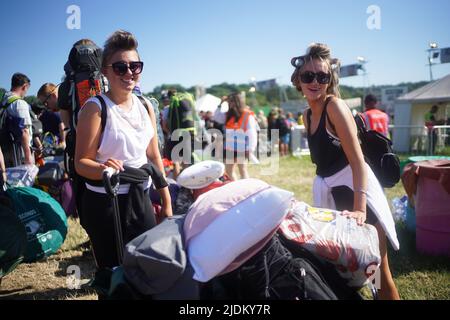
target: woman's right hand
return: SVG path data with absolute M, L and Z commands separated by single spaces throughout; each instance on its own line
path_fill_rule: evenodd
M 107 169 L 105 168 L 110 167 L 118 171 L 124 171 L 123 165 L 123 161 L 109 158 L 107 161 L 102 164 L 102 169 Z
M 365 223 L 367 216 L 366 212 L 361 211 L 357 210 L 352 211 L 344 210 L 341 214 L 342 216 L 346 216 L 348 219 L 353 218 L 356 220 L 357 224 L 357 225 L 361 226 Z

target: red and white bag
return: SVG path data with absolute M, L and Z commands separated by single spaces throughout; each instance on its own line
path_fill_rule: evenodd
M 299 245 L 303 247 L 320 259 L 330 262 L 335 265 L 337 270 L 342 277 L 348 281 L 347 284 L 353 287 L 364 287 L 369 281 L 369 279 L 379 267 L 381 260 L 379 249 L 379 244 L 377 231 L 373 226 L 366 224 L 362 226 L 358 226 L 355 219 L 349 219 L 345 216 L 341 216 L 340 212 L 329 209 L 314 208 L 303 202 L 296 202 L 293 206 L 291 211 L 283 221 L 280 226 L 280 230 L 283 236 Z

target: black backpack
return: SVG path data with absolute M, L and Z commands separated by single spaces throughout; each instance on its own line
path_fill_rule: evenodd
M 363 117 L 358 112 L 354 117 L 358 132 L 358 137 L 360 141 L 362 151 L 366 161 L 369 165 L 383 188 L 391 188 L 399 182 L 401 173 L 400 170 L 400 162 L 398 156 L 393 152 L 391 140 L 375 130 L 368 130 Z M 335 131 L 335 127 L 331 121 L 327 113 L 326 116 L 331 126 Z M 332 98 L 328 98 L 325 103 L 325 107 L 331 99 Z
M 350 289 L 349 290 L 354 294 L 342 296 L 339 292 L 334 292 L 332 283 L 326 278 L 317 265 L 305 256 L 299 254 L 293 255 L 281 242 L 277 234 L 272 237 L 267 245 L 249 260 L 236 270 L 232 272 L 219 277 L 208 285 L 221 288 L 220 290 L 208 288 L 209 292 L 220 292 L 220 298 L 251 300 L 262 300 L 266 299 L 275 300 L 333 300 L 354 298 L 361 299 L 359 295 Z
M 33 137 L 38 137 L 36 138 L 42 139 L 43 137 L 43 125 L 42 123 L 36 114 L 30 108 L 30 115 L 32 123 L 32 129 Z
M 10 130 L 10 123 L 12 119 L 6 110 L 9 104 L 5 104 L 0 106 L 0 147 L 3 152 L 7 167 L 12 165 L 8 160 L 10 157 L 11 150 L 14 146 L 15 143 L 17 148 L 19 146 L 20 138 L 14 134 Z
M 14 96 L 9 98 L 5 104 L 0 105 L 0 146 L 4 154 L 6 167 L 20 166 L 22 157 L 21 148 L 22 129 L 24 128 L 24 123 L 22 118 L 12 116 L 7 112 L 7 108 L 13 103 L 19 100 L 23 100 L 22 98 Z M 42 132 L 42 124 L 30 107 L 29 111 L 32 124 L 33 137 L 37 137 L 41 138 Z M 0 100 L 1 101 L 3 100 L 4 96 Z
M 367 162 L 372 169 L 383 188 L 392 188 L 399 182 L 401 174 L 400 169 L 400 162 L 398 157 L 394 152 L 392 148 L 392 141 L 380 133 L 374 130 L 368 130 L 362 115 L 358 113 L 354 118 L 358 129 L 358 136 L 360 140 L 363 153 Z
M 66 78 L 60 87 L 58 101 L 59 107 L 70 107 L 71 118 L 69 131 L 66 137 L 66 147 L 64 157 L 65 168 L 71 178 L 75 177 L 74 161 L 76 138 L 76 129 L 78 114 L 86 101 L 91 97 L 97 96 L 106 91 L 106 86 L 101 71 L 102 49 L 94 45 L 79 45 L 73 47 L 69 54 L 68 61 L 65 66 Z M 103 109 L 102 112 L 102 125 L 104 124 L 103 119 Z
M 77 118 L 79 111 L 87 100 L 91 97 L 97 96 L 106 91 L 106 86 L 101 71 L 102 53 L 102 49 L 94 45 L 79 45 L 72 48 L 69 54 L 68 61 L 68 65 L 66 65 L 66 76 L 69 81 L 71 86 L 69 94 L 70 102 L 72 109 L 72 127 L 76 129 Z

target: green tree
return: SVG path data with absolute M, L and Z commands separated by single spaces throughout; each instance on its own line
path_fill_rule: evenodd
M 178 92 L 188 92 L 194 95 L 195 95 L 195 85 L 194 87 L 186 88 L 183 86 L 179 84 L 162 84 L 162 85 L 155 87 L 152 92 L 145 93 L 146 96 L 152 96 L 159 100 L 160 100 L 161 94 L 162 91 L 166 91 L 170 89 L 174 89 Z
M 35 104 L 41 104 L 40 100 L 35 96 L 27 96 L 23 99 L 30 105 Z

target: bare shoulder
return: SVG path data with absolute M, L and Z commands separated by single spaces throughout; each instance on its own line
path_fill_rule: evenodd
M 98 117 L 101 117 L 101 107 L 96 103 L 92 101 L 89 101 L 82 107 L 79 113 L 79 117 L 82 118 L 89 118 L 93 116 L 94 115 L 98 115 Z
M 328 114 L 332 117 L 342 115 L 340 116 L 351 114 L 350 108 L 347 105 L 344 100 L 336 97 L 333 97 L 330 101 L 327 108 Z

